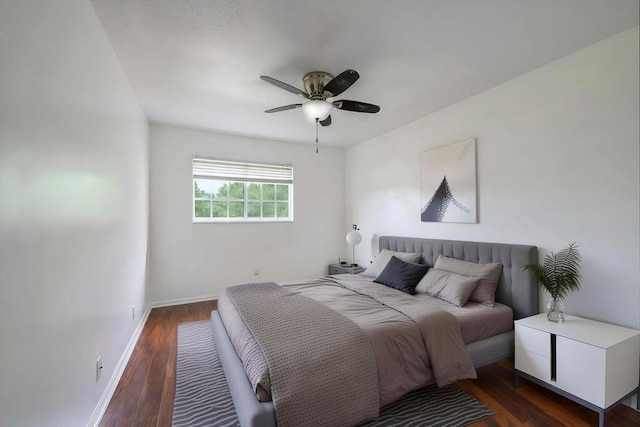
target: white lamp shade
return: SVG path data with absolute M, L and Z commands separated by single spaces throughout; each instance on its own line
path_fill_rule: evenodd
M 330 103 L 322 100 L 310 100 L 303 103 L 302 108 L 304 113 L 309 120 L 314 121 L 318 120 L 321 121 L 325 120 L 330 114 L 334 106 Z
M 354 230 L 353 230 L 346 235 L 346 240 L 350 245 L 354 246 L 358 244 L 362 241 L 362 237 L 360 233 L 358 231 Z

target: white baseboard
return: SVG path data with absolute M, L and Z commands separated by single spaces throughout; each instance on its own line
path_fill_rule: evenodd
M 87 425 L 89 427 L 98 427 L 119 382 L 122 376 L 132 353 L 145 325 L 151 311 L 154 308 L 164 307 L 218 299 L 218 294 L 209 295 L 191 298 L 186 298 L 162 301 L 149 304 L 138 324 L 118 363 L 110 380 L 102 395 L 98 404 L 94 410 Z
M 150 307 L 153 308 L 165 307 L 170 306 L 186 304 L 207 301 L 213 300 L 217 300 L 219 296 L 218 294 L 211 294 L 213 295 L 208 295 L 197 297 L 182 298 L 178 299 L 161 301 L 150 303 Z
M 123 374 L 132 353 L 144 327 L 151 311 L 152 307 L 149 305 L 145 311 L 138 324 L 118 363 L 100 399 L 98 404 L 94 410 L 87 425 L 89 427 L 98 427 L 119 382 Z

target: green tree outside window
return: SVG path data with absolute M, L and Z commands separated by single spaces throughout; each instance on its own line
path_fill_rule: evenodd
M 219 219 L 230 218 L 238 219 L 243 218 L 281 218 L 285 219 L 290 217 L 290 184 L 282 184 L 212 180 L 197 178 L 194 182 L 194 218 L 215 218 Z

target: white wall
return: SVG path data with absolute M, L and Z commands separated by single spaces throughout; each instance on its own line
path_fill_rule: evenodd
M 316 154 L 314 145 L 277 142 L 162 125 L 150 124 L 150 259 L 151 301 L 158 303 L 195 300 L 218 295 L 226 286 L 249 282 L 293 280 L 326 274 L 327 264 L 345 256 L 344 237 L 347 232 L 344 219 L 344 150 L 320 146 L 320 153 Z M 283 223 L 192 223 L 192 158 L 193 154 L 221 158 L 294 164 L 294 221 Z M 254 277 L 256 268 L 260 274 Z
M 636 328 L 640 328 L 639 205 L 639 66 L 638 26 L 625 32 L 382 136 L 348 150 L 346 158 L 346 221 L 360 223 L 365 243 L 358 246 L 356 257 L 361 264 L 368 263 L 377 247 L 372 243 L 377 235 L 401 235 L 463 240 L 534 244 L 542 249 L 541 253 L 558 250 L 576 241 L 584 257 L 582 290 L 569 295 L 565 303 L 567 312 Z M 419 152 L 470 138 L 477 137 L 478 224 L 420 223 L 420 175 Z
M 145 302 L 148 195 L 148 124 L 90 3 L 84 0 L 46 1 L 21 0 L 0 2 L 0 205 L 0 426 L 85 426 L 106 389 L 113 371 L 141 319 L 132 319 L 131 306 L 135 304 L 141 315 Z M 95 365 L 98 354 L 103 356 L 103 376 L 97 383 Z

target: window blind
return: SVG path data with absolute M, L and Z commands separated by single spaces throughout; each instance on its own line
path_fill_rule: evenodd
M 247 162 L 207 158 L 194 156 L 193 161 L 193 178 L 217 179 L 233 181 L 250 182 L 263 182 L 289 184 L 293 184 L 293 166 L 289 165 L 249 163 Z

